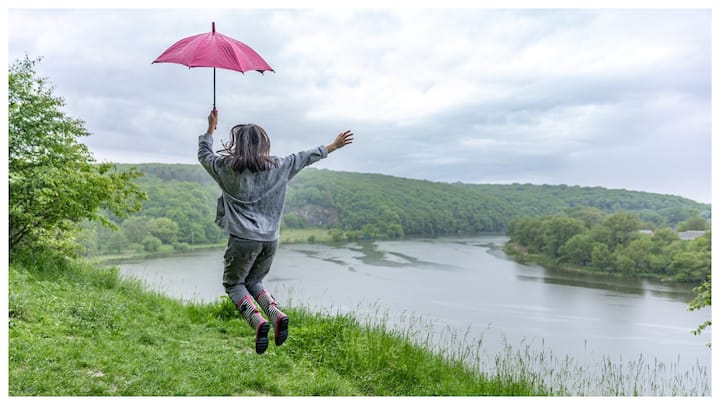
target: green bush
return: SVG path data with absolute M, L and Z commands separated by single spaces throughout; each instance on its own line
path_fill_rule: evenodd
M 178 242 L 173 244 L 173 249 L 177 252 L 181 253 L 185 253 L 190 251 L 190 245 L 187 243 L 182 242 Z
M 152 236 L 148 236 L 144 238 L 142 242 L 144 250 L 148 252 L 157 252 L 162 244 L 162 242 L 159 238 Z

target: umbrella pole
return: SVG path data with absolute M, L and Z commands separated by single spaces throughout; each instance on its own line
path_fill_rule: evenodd
M 213 111 L 216 111 L 216 92 L 215 88 L 216 84 L 215 85 L 216 79 L 216 69 L 217 68 L 213 67 Z

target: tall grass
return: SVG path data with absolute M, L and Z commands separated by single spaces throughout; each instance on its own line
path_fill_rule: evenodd
M 330 316 L 335 312 L 336 316 L 348 316 L 343 314 L 352 314 L 360 324 L 376 331 L 389 331 L 402 339 L 428 349 L 474 373 L 490 379 L 507 382 L 517 381 L 529 386 L 530 391 L 536 390 L 548 395 L 567 396 L 704 396 L 711 395 L 711 373 L 707 366 L 696 363 L 689 368 L 680 368 L 681 358 L 668 364 L 654 359 L 649 360 L 641 355 L 635 359 L 615 359 L 605 356 L 595 360 L 577 359 L 567 355 L 557 357 L 542 339 L 539 344 L 522 340 L 515 348 L 504 339 L 501 350 L 486 348 L 483 338 L 470 338 L 470 328 L 464 331 L 449 327 L 438 329 L 437 325 L 421 316 L 404 312 L 395 317 L 391 316 L 376 303 L 343 311 L 330 309 L 324 312 Z

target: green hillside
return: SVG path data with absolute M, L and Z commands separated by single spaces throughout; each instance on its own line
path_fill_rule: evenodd
M 375 174 L 344 172 L 307 168 L 290 182 L 283 221 L 284 229 L 326 228 L 335 240 L 434 236 L 506 231 L 512 219 L 522 217 L 536 217 L 566 213 L 576 207 L 594 207 L 606 213 L 625 211 L 636 213 L 646 228 L 673 227 L 691 217 L 699 215 L 709 220 L 712 207 L 682 197 L 641 192 L 590 187 L 519 184 L 505 185 L 486 185 L 432 182 Z M 119 252 L 129 246 L 135 250 L 156 251 L 164 246 L 172 246 L 177 250 L 183 250 L 190 245 L 217 244 L 225 240 L 222 231 L 214 223 L 214 210 L 220 190 L 199 164 L 142 164 L 138 165 L 118 165 L 123 171 L 135 166 L 145 175 L 136 181 L 148 197 L 139 213 L 124 219 L 111 217 L 123 232 L 113 232 L 97 225 L 87 225 L 83 243 L 90 254 Z
M 310 169 L 301 173 L 292 183 L 288 194 L 287 213 L 296 213 L 313 206 L 336 210 L 338 219 L 336 225 L 344 229 L 357 230 L 369 224 L 374 225 L 383 233 L 393 236 L 391 229 L 397 224 L 406 236 L 505 231 L 510 220 L 515 217 L 540 216 L 565 212 L 574 207 L 595 207 L 608 214 L 623 210 L 637 213 L 640 218 L 657 226 L 674 226 L 695 214 L 710 218 L 710 206 L 681 197 L 623 190 L 613 190 L 597 187 L 560 186 L 522 184 L 500 185 L 451 184 L 401 178 L 377 174 L 366 174 Z

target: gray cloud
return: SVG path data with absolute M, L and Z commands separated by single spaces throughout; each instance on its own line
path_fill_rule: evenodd
M 127 162 L 194 162 L 196 141 L 212 103 L 211 70 L 150 62 L 177 39 L 210 30 L 210 21 L 216 21 L 217 30 L 252 45 L 275 69 L 277 73 L 217 71 L 221 138 L 235 122 L 256 122 L 271 133 L 274 153 L 284 154 L 330 142 L 339 131 L 351 127 L 358 137 L 352 148 L 317 164 L 330 169 L 381 173 L 428 180 L 499 183 L 522 182 L 600 186 L 676 194 L 710 202 L 711 142 L 711 23 L 709 10 L 539 10 L 435 9 L 431 11 L 407 9 L 230 9 L 220 10 L 102 9 L 97 10 L 9 9 L 9 63 L 26 54 L 44 57 L 38 71 L 55 85 L 56 94 L 65 97 L 68 114 L 83 119 L 93 135 L 84 140 L 99 160 Z

